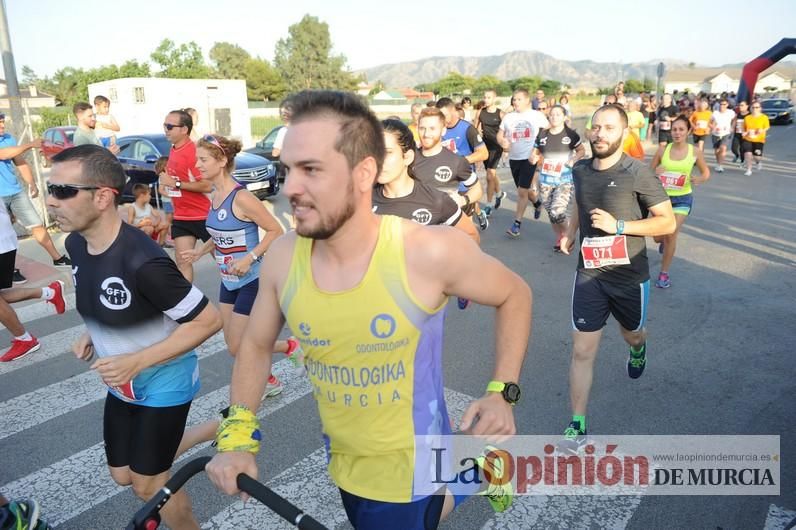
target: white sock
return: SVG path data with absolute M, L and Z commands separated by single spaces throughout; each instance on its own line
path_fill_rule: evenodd
M 41 290 L 41 298 L 45 300 L 52 300 L 55 295 L 55 290 L 49 287 L 42 287 Z
M 23 341 L 29 341 L 33 339 L 33 337 L 26 331 L 22 336 L 16 337 L 15 338 L 16 340 Z

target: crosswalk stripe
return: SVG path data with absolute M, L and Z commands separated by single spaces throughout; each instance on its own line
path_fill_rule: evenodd
M 61 355 L 67 353 L 71 354 L 71 349 L 72 345 L 86 329 L 83 325 L 79 325 L 63 330 L 43 336 L 37 337 L 41 346 L 40 349 L 21 358 L 10 362 L 0 363 L 0 375 L 6 374 Z
M 46 513 L 48 521 L 55 526 L 61 524 L 102 503 L 126 489 L 115 484 L 111 479 L 107 469 L 103 443 L 98 443 L 71 456 L 0 487 L 0 491 L 9 498 L 36 498 L 40 502 L 42 513 Z M 284 391 L 278 397 L 266 399 L 257 414 L 261 418 L 273 413 L 306 395 L 312 390 L 306 377 L 296 375 L 289 360 L 285 359 L 274 364 L 273 371 L 284 384 Z M 198 398 L 192 405 L 188 423 L 192 425 L 214 417 L 228 402 L 230 387 L 226 386 Z M 185 453 L 184 459 L 203 447 Z
M 267 481 L 268 486 L 286 499 L 329 528 L 334 528 L 347 520 L 337 487 L 332 482 L 327 472 L 325 449 L 319 448 L 289 468 Z M 225 508 L 201 525 L 204 530 L 230 530 L 244 528 L 288 529 L 293 527 L 268 508 L 256 501 L 250 501 L 245 505 L 239 500 Z M 449 413 L 454 422 L 458 423 L 466 407 L 473 398 L 446 388 L 445 395 Z
M 788 510 L 771 503 L 763 529 L 764 530 L 782 530 L 788 527 L 789 524 L 796 522 L 796 511 L 792 510 Z
M 0 440 L 34 426 L 103 398 L 107 390 L 97 374 L 92 371 L 87 371 L 64 380 L 43 387 L 0 403 L 0 408 L 4 413 L 0 418 Z M 225 346 L 222 332 L 218 332 L 197 348 L 197 357 L 201 359 L 224 350 Z
M 12 305 L 19 319 L 23 324 L 31 321 L 50 316 L 57 316 L 55 309 L 53 305 L 42 300 L 39 300 L 20 307 Z M 74 292 L 64 295 L 67 310 L 74 309 L 76 304 Z M 26 286 L 19 286 L 24 288 Z

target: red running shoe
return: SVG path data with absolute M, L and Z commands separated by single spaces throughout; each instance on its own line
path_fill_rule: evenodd
M 14 339 L 13 338 L 11 348 L 0 358 L 0 362 L 9 362 L 23 357 L 29 353 L 40 349 L 40 344 L 36 338 L 32 336 L 31 340 L 25 341 Z
M 58 280 L 53 282 L 48 285 L 48 287 L 54 290 L 55 294 L 51 300 L 47 300 L 47 302 L 53 304 L 56 310 L 57 314 L 63 314 L 66 309 L 66 305 L 65 300 L 63 295 L 64 285 L 63 281 Z

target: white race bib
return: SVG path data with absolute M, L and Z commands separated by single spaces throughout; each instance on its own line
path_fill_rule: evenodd
M 585 269 L 591 269 L 614 265 L 626 265 L 630 264 L 627 248 L 627 241 L 625 235 L 611 235 L 613 236 L 595 237 L 588 237 L 584 239 L 581 245 L 581 250 Z
M 227 265 L 235 260 L 232 256 L 227 256 L 219 254 L 216 254 L 215 258 L 221 275 L 222 280 L 230 282 L 236 282 L 240 281 L 240 277 L 234 275 L 227 272 Z
M 661 174 L 660 173 L 659 178 L 663 186 L 667 190 L 681 190 L 684 188 L 686 180 L 686 175 L 675 172 L 665 172 Z
M 659 124 L 660 128 L 660 130 L 665 131 L 666 131 L 670 130 L 671 126 L 671 122 L 668 121 L 664 119 L 662 119 Z

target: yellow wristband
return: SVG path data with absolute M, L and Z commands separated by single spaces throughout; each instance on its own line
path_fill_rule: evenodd
M 259 423 L 254 413 L 244 406 L 232 405 L 229 409 L 228 416 L 219 425 L 216 436 L 217 450 L 223 452 L 243 451 L 255 454 L 260 450 L 261 433 L 259 429 Z

